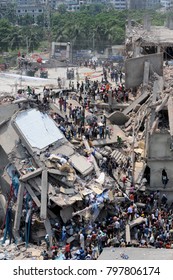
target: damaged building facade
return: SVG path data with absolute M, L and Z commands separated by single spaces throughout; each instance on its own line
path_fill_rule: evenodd
M 144 26 L 133 26 L 129 25 L 127 28 L 127 41 L 126 48 L 127 52 L 132 58 L 126 60 L 126 86 L 136 90 L 142 83 L 143 85 L 141 89 L 141 99 L 143 97 L 147 99 L 147 106 L 145 114 L 145 155 L 147 168 L 145 174 L 148 180 L 148 188 L 150 191 L 154 191 L 158 190 L 169 194 L 169 201 L 172 201 L 172 194 L 173 190 L 172 185 L 172 167 L 173 162 L 172 147 L 172 93 L 173 95 L 171 78 L 172 74 L 172 67 L 163 67 L 164 63 L 163 59 L 168 58 L 171 53 L 172 48 L 172 44 L 170 23 L 168 27 L 157 27 L 151 26 L 149 21 L 146 26 L 144 21 Z M 163 189 L 162 176 L 162 170 L 165 169 L 169 179 L 165 190 Z M 139 68 L 135 68 L 137 64 Z

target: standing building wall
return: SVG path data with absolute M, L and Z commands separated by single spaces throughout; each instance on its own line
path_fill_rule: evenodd
M 166 187 L 166 190 L 173 191 L 173 183 L 172 185 L 173 179 L 173 151 L 170 150 L 171 141 L 171 137 L 169 133 L 161 132 L 157 132 L 155 133 L 149 137 L 148 154 L 148 163 L 147 163 L 150 168 L 150 189 L 154 191 L 158 189 L 163 190 L 164 192 L 162 181 L 162 170 L 165 169 L 167 173 L 169 179 L 168 183 Z

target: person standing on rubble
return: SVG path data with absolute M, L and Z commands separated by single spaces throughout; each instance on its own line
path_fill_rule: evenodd
M 108 135 L 109 139 L 111 139 L 110 134 L 110 130 L 108 126 L 107 125 L 105 132 L 105 137 L 106 139 Z
M 47 234 L 46 233 L 45 240 L 47 246 L 47 250 L 49 250 L 50 246 L 49 235 Z
M 70 246 L 70 243 L 66 243 L 65 250 L 65 259 L 67 260 L 72 258 Z
M 167 173 L 164 168 L 162 171 L 162 183 L 164 187 L 164 189 L 165 189 L 169 179 L 168 178 Z
M 62 111 L 63 101 L 64 103 L 63 97 L 60 97 L 59 102 L 60 111 Z
M 79 240 L 80 246 L 84 251 L 85 247 L 85 243 L 84 245 L 85 242 L 84 240 L 84 236 L 81 230 L 79 233 Z

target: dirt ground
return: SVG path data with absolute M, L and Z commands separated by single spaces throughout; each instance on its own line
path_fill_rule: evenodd
M 20 88 L 25 89 L 29 84 L 29 86 L 34 88 L 37 93 L 41 92 L 44 86 L 46 86 L 54 88 L 58 88 L 57 78 L 60 77 L 62 81 L 62 83 L 65 88 L 69 86 L 69 82 L 66 78 L 67 67 L 61 68 L 63 67 L 59 68 L 56 68 L 48 69 L 48 79 L 41 78 L 37 77 L 32 77 L 24 76 L 24 74 L 17 71 L 12 70 L 4 72 L 0 72 L 0 97 L 8 95 L 15 95 L 18 89 Z M 76 72 L 80 73 L 79 74 L 79 81 L 84 80 L 86 75 L 92 79 L 96 79 L 101 80 L 102 76 L 102 68 L 98 67 L 96 71 L 95 70 L 84 67 L 80 67 L 78 68 L 74 67 L 74 71 L 75 75 L 74 83 L 76 86 L 77 75 L 76 77 Z

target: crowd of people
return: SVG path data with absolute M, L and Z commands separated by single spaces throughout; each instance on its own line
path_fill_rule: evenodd
M 44 253 L 44 259 L 51 259 L 55 260 L 62 259 L 75 259 L 82 260 L 97 259 L 105 247 L 128 247 L 151 248 L 160 248 L 173 249 L 173 245 L 172 241 L 173 235 L 173 205 L 167 205 L 167 198 L 164 193 L 161 197 L 159 191 L 149 193 L 131 192 L 129 199 L 117 204 L 112 204 L 114 209 L 112 215 L 109 213 L 110 202 L 105 203 L 105 209 L 107 213 L 106 217 L 101 220 L 94 222 L 86 221 L 78 216 L 72 219 L 62 226 L 58 223 L 55 224 L 53 228 L 54 235 L 53 236 L 53 244 L 51 247 L 47 235 L 47 249 Z M 126 224 L 139 217 L 143 217 L 143 221 L 134 227 L 131 233 L 132 237 L 132 242 L 126 242 L 125 237 L 125 230 Z M 74 237 L 74 242 L 70 243 L 67 242 L 69 237 Z M 136 206 L 139 202 L 145 206 L 140 207 Z
M 87 221 L 79 216 L 76 216 L 65 224 L 55 223 L 53 227 L 53 244 L 51 247 L 49 236 L 44 237 L 48 248 L 43 253 L 43 259 L 75 259 L 82 260 L 97 259 L 105 247 L 131 247 L 133 246 L 146 248 L 150 247 L 155 248 L 173 248 L 173 237 L 171 233 L 173 230 L 173 204 L 168 204 L 167 196 L 158 191 L 154 192 L 142 192 L 136 189 L 133 183 L 131 162 L 128 157 L 125 163 L 122 162 L 118 163 L 112 158 L 107 158 L 101 162 L 98 162 L 100 169 L 114 179 L 114 171 L 117 170 L 119 183 L 123 183 L 121 190 L 124 194 L 124 201 L 112 204 L 109 199 L 104 197 L 104 208 L 107 214 L 104 218 L 93 222 Z M 111 138 L 111 126 L 107 124 L 106 118 L 103 112 L 99 115 L 97 107 L 90 106 L 95 101 L 100 100 L 105 103 L 109 103 L 109 94 L 119 102 L 128 102 L 130 90 L 125 89 L 123 82 L 123 74 L 114 68 L 104 66 L 102 81 L 97 80 L 93 81 L 87 77 L 81 82 L 77 81 L 75 85 L 70 79 L 69 88 L 73 93 L 67 91 L 65 95 L 60 92 L 55 100 L 51 90 L 43 88 L 43 98 L 44 102 L 56 102 L 59 107 L 60 113 L 64 112 L 65 118 L 56 113 L 51 114 L 53 118 L 58 124 L 60 129 L 68 140 L 77 139 L 82 139 L 83 135 L 87 140 Z M 131 242 L 126 243 L 125 235 L 126 224 L 139 217 L 144 219 L 131 230 Z M 85 202 L 87 207 L 91 207 L 98 197 L 88 196 Z M 161 179 L 165 188 L 168 181 L 167 173 L 163 170 Z M 130 183 L 130 190 L 128 194 L 126 192 L 126 182 L 128 179 Z M 80 106 L 73 106 L 71 100 L 73 99 L 77 100 Z M 68 243 L 69 237 L 73 237 L 73 242 Z M 34 94 L 29 88 L 28 90 L 29 94 Z M 86 116 L 86 111 L 90 112 L 89 116 Z M 115 187 L 114 194 L 119 191 Z M 112 82 L 107 82 L 109 78 Z

